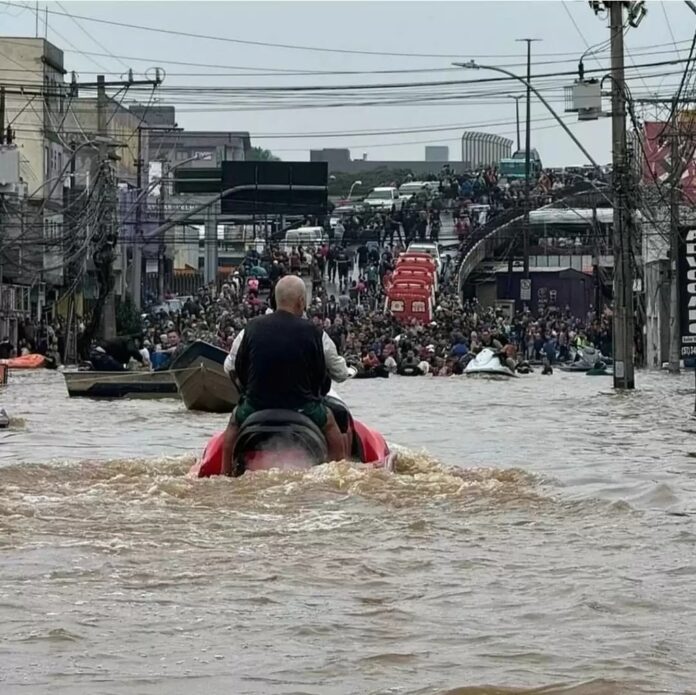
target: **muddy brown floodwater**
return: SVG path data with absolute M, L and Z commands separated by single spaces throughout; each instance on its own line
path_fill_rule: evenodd
M 613 393 L 610 378 L 558 373 L 509 381 L 397 378 L 349 383 L 340 390 L 358 416 L 380 428 L 391 441 L 406 447 L 394 476 L 333 464 L 305 473 L 264 473 L 231 480 L 191 481 L 184 476 L 209 435 L 224 425 L 225 417 L 188 413 L 178 400 L 102 402 L 68 398 L 60 373 L 13 374 L 0 402 L 14 418 L 12 428 L 0 433 L 0 694 L 124 695 L 174 694 L 299 695 L 558 693 L 581 695 L 692 692 L 696 681 L 696 421 L 691 420 L 693 375 L 638 374 L 636 393 Z

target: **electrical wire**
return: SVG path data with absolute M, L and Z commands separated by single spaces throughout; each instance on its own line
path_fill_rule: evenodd
M 103 50 L 112 58 L 121 63 L 121 64 L 127 72 L 129 66 L 111 52 L 80 24 L 76 18 L 72 16 L 59 0 L 56 0 L 56 3 L 61 9 L 72 21 L 80 30 L 84 34 L 94 43 Z

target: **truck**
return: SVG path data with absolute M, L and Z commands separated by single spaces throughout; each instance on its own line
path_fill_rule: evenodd
M 512 158 L 506 158 L 501 160 L 498 167 L 500 177 L 509 180 L 519 180 L 525 178 L 525 150 L 519 150 L 513 154 Z M 538 179 L 542 171 L 542 163 L 537 150 L 533 148 L 530 151 L 530 179 L 534 180 Z

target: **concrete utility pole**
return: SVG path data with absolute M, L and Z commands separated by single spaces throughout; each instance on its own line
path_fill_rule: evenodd
M 631 389 L 635 388 L 634 369 L 634 318 L 633 295 L 633 270 L 631 262 L 631 243 L 628 201 L 626 187 L 628 182 L 627 159 L 625 87 L 624 77 L 623 2 L 606 3 L 609 11 L 610 25 L 612 91 L 612 137 L 614 201 L 613 214 L 614 296 L 613 331 L 614 360 L 613 365 L 614 387 L 618 389 Z
M 92 338 L 100 331 L 104 339 L 114 338 L 116 331 L 116 320 L 113 272 L 113 261 L 118 238 L 118 232 L 116 226 L 116 181 L 109 157 L 109 147 L 113 146 L 108 137 L 108 125 L 111 119 L 107 117 L 109 99 L 106 93 L 106 86 L 116 86 L 126 90 L 129 86 L 144 85 L 156 87 L 163 82 L 158 68 L 154 80 L 134 80 L 130 70 L 127 80 L 112 81 L 106 82 L 104 75 L 98 75 L 96 83 L 77 83 L 74 78 L 71 84 L 71 96 L 77 99 L 79 88 L 97 88 L 97 117 L 99 169 L 103 178 L 103 193 L 100 199 L 98 230 L 98 245 L 93 250 L 93 257 L 101 286 L 99 292 L 100 296 L 94 309 L 92 320 L 86 334 Z
M 104 171 L 110 169 L 108 158 L 107 129 L 107 97 L 105 87 L 105 78 L 102 74 L 97 76 L 97 127 L 99 139 L 99 165 Z M 109 279 L 110 285 L 104 304 L 102 320 L 102 329 L 103 337 L 108 340 L 116 336 L 115 298 L 113 281 Z M 114 193 L 109 182 L 107 192 L 104 199 L 99 222 L 99 237 L 106 246 L 106 239 L 114 234 L 113 225 L 113 197 Z
M 163 301 L 164 297 L 165 281 L 164 283 L 165 273 L 165 247 L 164 238 L 157 239 L 158 247 L 157 270 L 158 292 L 158 302 Z M 166 203 L 167 199 L 166 196 L 170 169 L 167 160 L 162 160 L 159 207 L 159 221 L 161 225 L 165 218 Z
M 135 228 L 132 234 L 132 276 L 131 291 L 132 299 L 135 309 L 140 311 L 142 303 L 142 245 L 143 241 L 142 226 L 142 211 L 143 201 L 139 199 L 136 209 L 136 221 Z M 136 184 L 139 197 L 142 191 L 143 156 L 142 137 L 142 128 L 138 126 L 137 141 Z
M 522 42 L 526 42 L 527 46 L 526 100 L 525 154 L 525 200 L 523 230 L 523 272 L 525 280 L 529 278 L 529 257 L 530 205 L 531 147 L 531 43 L 539 40 L 537 39 L 525 38 L 516 40 Z

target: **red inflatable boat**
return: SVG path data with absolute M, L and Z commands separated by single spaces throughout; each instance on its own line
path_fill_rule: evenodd
M 266 410 L 252 414 L 240 428 L 233 457 L 237 476 L 248 471 L 276 469 L 305 469 L 327 462 L 328 456 L 324 435 L 307 417 L 294 411 L 278 410 Z M 325 400 L 334 414 L 351 454 L 350 459 L 375 468 L 393 470 L 393 455 L 383 435 L 352 418 L 345 404 L 333 394 Z M 213 436 L 207 445 L 200 459 L 192 468 L 189 474 L 194 477 L 208 477 L 221 474 L 222 459 L 223 431 Z

